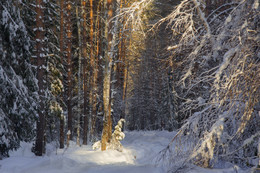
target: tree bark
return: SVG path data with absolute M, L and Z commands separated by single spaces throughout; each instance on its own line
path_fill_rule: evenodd
M 97 86 L 98 78 L 98 69 L 99 57 L 100 51 L 99 53 L 100 45 L 100 16 L 101 6 L 102 0 L 101 0 L 98 2 L 97 9 L 96 15 L 97 13 L 96 22 L 96 33 L 95 37 L 96 43 L 96 48 L 95 57 L 94 66 L 93 84 L 92 86 L 93 90 L 93 100 L 91 125 L 91 130 L 90 134 L 91 136 L 91 140 L 93 140 L 96 126 L 97 110 L 97 94 L 98 90 Z
M 87 108 L 88 102 L 88 89 L 87 91 L 88 79 L 87 62 L 87 44 L 86 46 L 87 40 L 87 31 L 86 33 L 87 24 L 86 17 L 87 19 L 86 6 L 86 2 L 85 0 L 81 0 L 81 4 L 83 20 L 83 28 L 82 43 L 83 67 L 83 89 L 84 95 L 83 112 L 83 145 L 87 145 L 88 124 Z
M 65 115 L 61 114 L 60 121 L 60 149 L 63 149 L 64 147 L 64 116 Z
M 38 156 L 42 156 L 44 152 L 44 138 L 45 124 L 44 105 L 45 101 L 44 94 L 44 82 L 45 66 L 44 68 L 45 58 L 43 45 L 44 39 L 44 35 L 43 12 L 43 4 L 42 0 L 37 0 L 36 3 L 36 14 L 37 12 L 36 21 L 36 29 L 37 27 L 36 34 L 36 46 L 37 66 L 37 75 L 38 83 L 39 91 L 38 89 L 39 99 L 39 108 L 38 112 L 39 118 L 37 122 L 37 132 L 35 150 L 35 154 Z
M 72 63 L 71 59 L 72 43 L 72 29 L 71 14 L 72 4 L 70 0 L 69 2 L 68 0 L 66 9 L 67 11 L 67 19 L 66 24 L 67 40 L 66 54 L 67 52 L 67 70 L 68 76 L 67 81 L 68 85 L 67 90 L 67 100 L 68 118 L 68 131 L 71 131 L 70 140 L 72 140 L 73 133 L 72 120 L 72 105 L 71 101 L 72 97 Z
M 81 79 L 82 81 L 81 76 L 81 58 L 82 50 L 81 33 L 80 16 L 79 17 L 78 7 L 76 7 L 77 24 L 78 30 L 78 36 L 79 48 L 79 52 L 78 67 L 79 65 L 78 70 L 78 103 L 77 107 L 78 111 L 77 122 L 77 145 L 80 146 L 80 121 L 81 109 L 80 105 L 81 99 Z
M 131 33 L 131 27 L 133 26 L 126 26 L 126 29 L 129 30 L 124 35 L 122 42 L 122 57 L 124 64 L 124 68 L 123 89 L 123 100 L 124 104 L 123 117 L 126 121 L 127 119 L 127 108 L 128 110 L 127 103 L 127 88 L 128 83 L 129 63 L 127 57 L 127 47 L 130 47 L 131 45 L 131 38 L 129 38 L 129 37 Z M 126 0 L 124 0 L 124 4 L 126 7 L 130 7 L 130 2 Z M 126 123 L 124 123 L 124 126 L 126 126 Z M 125 23 L 126 19 L 126 17 L 124 20 Z
M 64 65 L 63 58 L 64 58 L 63 56 L 64 54 L 63 55 L 64 41 L 63 39 L 64 35 L 64 11 L 63 13 L 64 7 L 64 0 L 60 0 L 60 55 L 62 64 Z M 61 149 L 64 148 L 64 138 L 65 140 L 64 135 L 64 115 L 62 114 L 60 118 L 60 147 Z M 63 80 L 63 87 L 64 85 L 64 78 Z
M 94 55 L 94 24 L 93 19 L 94 21 L 93 12 L 93 0 L 90 0 L 89 3 L 90 9 L 89 18 L 90 26 L 90 30 L 89 43 L 91 47 L 90 48 L 90 64 L 91 68 L 90 73 L 91 78 L 90 79 L 90 93 L 89 97 L 90 103 L 90 109 L 91 127 L 91 137 L 93 132 L 93 127 L 95 123 L 94 120 L 96 119 L 94 118 L 96 115 L 96 96 L 95 98 L 96 92 L 96 88 L 95 83 L 96 85 L 96 58 Z
M 104 118 L 102 135 L 101 144 L 101 149 L 102 151 L 106 150 L 106 146 L 107 142 L 109 142 L 112 133 L 110 131 L 112 123 L 111 114 L 111 91 L 110 89 L 111 85 L 111 80 L 112 60 L 112 42 L 113 36 L 111 32 L 112 28 L 112 24 L 111 20 L 113 16 L 113 5 L 112 0 L 107 0 L 106 6 L 107 10 L 107 17 L 106 21 L 107 24 L 105 32 L 105 37 L 107 38 L 107 42 L 108 44 L 105 56 L 105 66 L 104 70 L 103 89 L 103 94 L 104 114 Z

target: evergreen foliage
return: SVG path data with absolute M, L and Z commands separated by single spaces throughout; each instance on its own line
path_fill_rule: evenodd
M 46 118 L 47 122 L 46 123 L 46 128 L 48 136 L 47 138 L 48 142 L 57 141 L 58 139 L 59 130 L 58 126 L 59 124 L 59 120 L 63 114 L 63 108 L 64 104 L 62 100 L 62 95 L 64 91 L 62 80 L 62 71 L 64 70 L 63 66 L 59 52 L 60 52 L 59 43 L 59 38 L 58 33 L 60 32 L 58 27 L 60 22 L 57 20 L 59 16 L 59 8 L 57 2 L 49 0 L 51 1 L 46 1 L 45 14 L 45 25 L 47 25 L 46 30 L 46 39 L 47 65 L 47 70 L 46 74 L 47 78 L 47 101 L 46 105 L 48 105 L 47 109 L 48 111 L 48 115 Z
M 8 156 L 8 151 L 19 146 L 20 141 L 28 141 L 32 140 L 35 134 L 35 116 L 37 92 L 36 94 L 37 86 L 33 67 L 30 63 L 30 40 L 23 21 L 20 15 L 20 11 L 17 5 L 19 1 L 13 1 L 5 0 L 0 2 L 0 7 L 1 11 L 0 16 L 0 52 L 1 56 L 0 63 L 0 98 L 1 102 L 0 107 L 0 156 Z

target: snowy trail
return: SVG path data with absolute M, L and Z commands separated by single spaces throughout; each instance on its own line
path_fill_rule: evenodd
M 122 142 L 124 148 L 123 152 L 114 151 L 110 150 L 102 152 L 100 151 L 93 151 L 91 146 L 85 146 L 79 147 L 72 143 L 68 149 L 64 153 L 64 150 L 58 150 L 57 152 L 52 148 L 48 146 L 46 156 L 42 157 L 37 157 L 32 153 L 30 152 L 31 144 L 23 143 L 21 148 L 17 151 L 11 153 L 11 157 L 0 161 L 0 172 L 3 173 L 71 173 L 111 173 L 117 171 L 125 173 L 162 173 L 166 171 L 161 168 L 155 166 L 153 159 L 158 153 L 162 149 L 166 146 L 174 135 L 176 132 L 156 131 L 150 132 L 127 132 L 126 137 Z
M 171 139 L 175 136 L 176 132 L 158 131 L 140 131 L 126 132 L 126 136 L 122 143 L 124 147 L 123 152 L 113 151 L 115 150 L 99 151 L 93 151 L 91 146 L 76 146 L 76 144 L 72 142 L 67 150 L 56 150 L 54 145 L 48 145 L 45 157 L 36 157 L 31 151 L 32 144 L 22 143 L 21 148 L 17 151 L 10 153 L 10 157 L 0 161 L 0 173 L 113 173 L 117 172 L 124 173 L 166 173 L 168 168 L 156 167 L 154 160 L 158 153 L 167 146 Z M 190 168 L 183 170 L 183 173 L 248 173 L 252 171 L 244 171 L 231 165 L 230 166 L 226 166 L 220 169 L 206 169 L 194 166 Z

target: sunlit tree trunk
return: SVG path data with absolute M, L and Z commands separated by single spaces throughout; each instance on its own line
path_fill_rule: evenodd
M 128 62 L 124 61 L 125 65 L 124 67 L 124 71 L 123 86 L 123 97 L 122 97 L 124 105 L 123 116 L 124 120 L 126 118 L 127 102 L 127 90 L 128 74 Z
M 102 134 L 101 145 L 101 149 L 102 151 L 106 150 L 106 146 L 107 142 L 109 142 L 112 133 L 110 131 L 112 125 L 111 112 L 111 89 L 110 91 L 111 84 L 111 80 L 112 60 L 112 51 L 111 53 L 113 35 L 110 31 L 112 30 L 113 23 L 108 21 L 112 20 L 113 14 L 113 0 L 107 0 L 106 4 L 105 5 L 107 9 L 107 17 L 106 21 L 107 24 L 105 32 L 105 37 L 107 38 L 107 42 L 108 44 L 105 56 L 104 78 L 103 81 L 103 96 L 104 112 L 103 129 Z
M 96 43 L 95 41 L 96 46 L 95 59 L 93 71 L 93 86 L 92 84 L 93 92 L 93 100 L 91 125 L 91 130 L 90 134 L 93 141 L 96 126 L 97 110 L 97 94 L 98 90 L 97 86 L 98 78 L 98 68 L 99 58 L 100 50 L 99 52 L 100 46 L 100 19 L 101 5 L 103 0 L 100 0 L 97 5 L 96 20 L 96 25 L 95 23 L 96 28 L 95 37 Z
M 38 92 L 39 96 L 39 103 L 38 114 L 39 118 L 37 122 L 37 132 L 35 150 L 35 154 L 38 156 L 42 156 L 44 152 L 44 141 L 45 121 L 45 115 L 44 106 L 45 102 L 44 93 L 44 87 L 45 61 L 44 49 L 43 44 L 44 40 L 44 36 L 43 11 L 43 4 L 42 0 L 37 0 L 36 3 L 36 15 L 37 13 L 36 20 L 36 46 L 37 66 L 37 75 L 39 90 Z
M 93 5 L 93 0 L 90 0 L 89 3 L 90 12 L 89 14 L 90 32 L 89 38 L 90 50 L 90 64 L 91 68 L 90 73 L 90 93 L 89 97 L 90 105 L 90 109 L 91 127 L 91 136 L 92 138 L 93 131 L 93 127 L 95 124 L 95 118 L 94 118 L 96 115 L 96 86 L 95 88 L 96 82 L 96 61 L 97 57 L 94 54 L 94 23 L 93 10 L 94 12 Z
M 66 17 L 66 30 L 67 38 L 66 43 L 67 43 L 66 47 L 67 65 L 67 100 L 68 118 L 68 131 L 70 131 L 70 139 L 72 140 L 73 131 L 72 122 L 72 102 L 71 104 L 72 96 L 72 30 L 71 13 L 72 5 L 71 1 L 68 1 L 66 5 L 67 6 L 66 9 L 67 14 Z

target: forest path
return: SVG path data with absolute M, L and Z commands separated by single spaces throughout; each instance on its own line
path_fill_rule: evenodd
M 32 144 L 22 143 L 22 147 L 17 151 L 11 153 L 11 157 L 0 161 L 0 172 L 3 173 L 113 173 L 117 172 L 130 173 L 162 173 L 166 172 L 160 167 L 155 167 L 154 159 L 158 154 L 159 151 L 166 147 L 170 140 L 175 134 L 175 132 L 159 131 L 135 131 L 133 132 L 126 132 L 126 136 L 122 143 L 124 147 L 123 153 L 121 152 L 110 150 L 102 152 L 103 151 L 93 151 L 90 145 L 86 146 L 78 147 L 75 143 L 71 143 L 69 148 L 65 150 L 57 150 L 52 146 L 48 146 L 46 152 L 46 156 L 42 157 L 36 157 L 30 150 Z
M 48 145 L 46 151 L 46 155 L 42 157 L 36 157 L 31 151 L 32 143 L 22 143 L 20 149 L 11 153 L 9 158 L 0 161 L 0 173 L 118 173 L 167 173 L 167 168 L 156 166 L 155 159 L 160 151 L 165 148 L 176 134 L 176 132 L 158 131 L 134 131 L 125 133 L 126 136 L 122 143 L 124 147 L 123 152 L 119 152 L 114 150 L 101 151 L 99 150 L 94 152 L 90 145 L 78 147 L 74 142 L 70 142 L 70 146 L 68 149 L 60 150 L 61 149 L 56 150 L 54 145 Z M 183 173 L 248 173 L 248 171 L 239 169 L 230 166 L 229 168 L 219 169 L 207 169 L 191 166 L 193 167 L 182 170 Z

